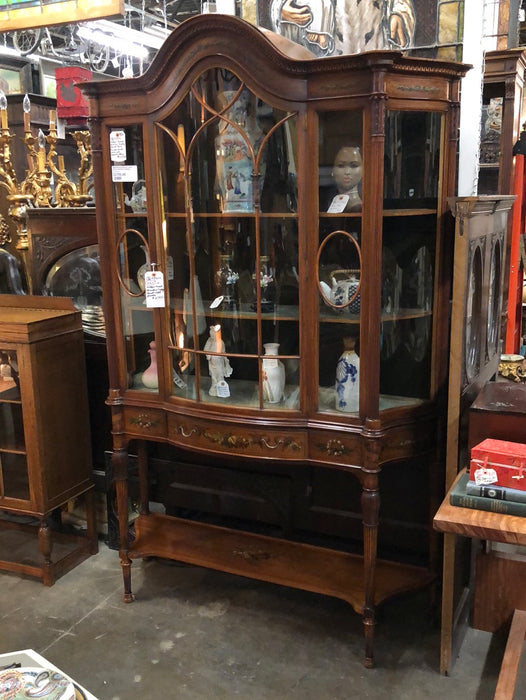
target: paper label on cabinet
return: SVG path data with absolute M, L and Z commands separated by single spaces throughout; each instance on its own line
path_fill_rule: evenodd
M 278 367 L 278 359 L 269 359 L 268 357 L 264 357 L 263 363 L 264 369 L 268 369 Z
M 344 211 L 347 204 L 349 200 L 349 196 L 344 194 L 342 195 L 336 195 L 333 199 L 327 211 L 329 213 L 340 213 Z
M 497 473 L 494 469 L 490 468 L 480 468 L 475 471 L 475 483 L 478 485 L 490 484 L 494 484 L 498 482 L 498 477 Z
M 217 383 L 217 396 L 220 397 L 225 398 L 230 397 L 230 392 L 228 383 L 224 380 L 222 380 Z
M 136 182 L 138 178 L 138 169 L 136 165 L 112 165 L 112 182 Z
M 124 130 L 112 130 L 110 133 L 110 157 L 113 162 L 120 163 L 124 163 L 126 160 L 126 136 Z
M 144 276 L 146 304 L 147 308 L 161 308 L 165 306 L 164 281 L 164 276 L 162 272 L 158 271 L 147 271 Z

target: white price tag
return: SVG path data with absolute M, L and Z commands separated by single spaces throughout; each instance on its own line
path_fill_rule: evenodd
M 344 211 L 347 204 L 349 200 L 349 196 L 344 194 L 345 195 L 336 195 L 333 199 L 327 211 L 329 213 L 341 213 Z
M 124 130 L 112 130 L 110 133 L 110 157 L 113 162 L 122 163 L 126 162 L 126 136 Z
M 146 304 L 147 308 L 161 308 L 165 306 L 164 279 L 163 273 L 159 271 L 147 271 L 144 276 Z
M 135 182 L 138 178 L 138 170 L 137 165 L 112 165 L 112 182 Z
M 218 296 L 210 303 L 209 307 L 210 309 L 214 309 L 218 307 L 222 302 L 224 298 L 224 296 Z
M 220 397 L 225 398 L 230 397 L 230 392 L 228 383 L 224 380 L 222 380 L 217 383 L 217 396 Z
M 483 468 L 485 467 L 475 470 L 475 483 L 478 485 L 494 484 L 498 482 L 498 476 L 495 470 L 491 468 Z
M 174 371 L 173 376 L 173 380 L 175 385 L 180 388 L 183 389 L 187 386 L 183 379 Z

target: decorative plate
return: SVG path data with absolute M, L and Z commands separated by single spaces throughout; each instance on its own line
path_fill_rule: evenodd
M 8 668 L 0 673 L 0 700 L 28 700 L 32 698 L 38 698 L 44 700 L 75 700 L 78 696 L 72 682 L 56 671 L 39 667 Z

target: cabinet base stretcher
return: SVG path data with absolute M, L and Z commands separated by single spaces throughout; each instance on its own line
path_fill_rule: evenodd
M 129 559 L 157 556 L 263 581 L 339 598 L 349 603 L 356 613 L 363 615 L 366 644 L 365 666 L 372 666 L 372 638 L 375 616 L 366 615 L 364 564 L 362 556 L 325 548 L 227 528 L 158 514 L 139 515 L 135 522 L 135 538 L 122 558 L 125 586 L 124 601 L 133 601 Z M 426 569 L 383 560 L 376 560 L 373 608 L 391 597 L 425 588 L 436 578 Z
M 39 525 L 26 524 L 8 521 L 0 518 L 0 538 L 2 531 L 9 531 L 18 533 L 23 541 L 19 544 L 25 555 L 19 560 L 15 560 L 10 546 L 3 547 L 0 539 L 0 570 L 41 579 L 43 584 L 47 586 L 52 586 L 56 580 L 92 555 L 97 554 L 98 550 L 98 543 L 93 506 L 92 504 L 88 520 L 88 530 L 85 534 L 65 533 L 52 530 L 47 524 L 44 517 Z M 57 550 L 54 545 L 59 548 L 61 554 L 57 554 Z

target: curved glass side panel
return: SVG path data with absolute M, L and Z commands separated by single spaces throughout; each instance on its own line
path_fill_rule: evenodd
M 389 111 L 386 118 L 384 160 L 384 209 L 427 208 L 436 208 L 440 178 L 440 153 L 442 117 L 439 113 L 427 112 L 413 112 Z
M 127 387 L 135 390 L 157 392 L 159 385 L 157 371 L 153 315 L 152 310 L 146 308 L 145 293 L 145 273 L 150 269 L 153 262 L 149 238 L 148 217 L 152 211 L 145 183 L 142 125 L 135 124 L 122 127 L 113 127 L 108 131 L 112 169 L 116 239 L 114 243 L 118 264 L 116 271 L 120 293 L 122 323 L 126 357 L 126 374 L 121 379 Z
M 174 374 L 173 395 L 193 401 L 265 409 L 298 409 L 299 326 L 298 249 L 295 115 L 285 113 L 264 102 L 233 73 L 219 68 L 205 71 L 195 81 L 185 99 L 156 128 L 160 170 L 159 178 L 165 228 L 165 251 L 174 275 L 169 283 L 171 355 Z
M 144 294 L 145 286 L 145 272 L 150 269 L 150 253 L 147 239 L 136 229 L 128 229 L 121 236 L 118 243 L 119 266 L 117 271 L 121 295 L 123 334 L 125 339 L 128 377 L 128 387 L 143 391 L 157 391 L 159 387 L 157 372 L 156 351 L 152 309 L 147 308 Z
M 441 169 L 440 152 L 442 115 L 438 113 L 389 111 L 386 118 L 384 156 L 384 210 L 382 240 L 381 324 L 380 349 L 380 410 L 407 405 L 430 398 L 432 389 L 434 287 L 435 283 L 436 245 L 439 188 Z
M 339 412 L 357 416 L 359 409 L 360 385 L 360 289 L 362 281 L 361 240 L 362 183 L 363 164 L 362 159 L 362 111 L 356 110 L 323 113 L 319 115 L 319 246 L 317 254 L 317 282 L 319 297 L 318 328 L 318 410 L 322 412 Z

